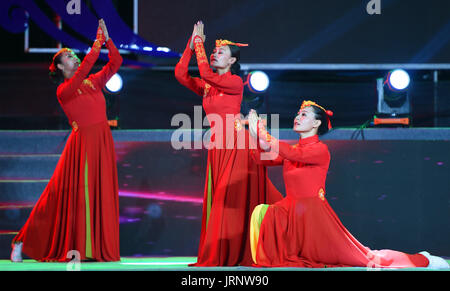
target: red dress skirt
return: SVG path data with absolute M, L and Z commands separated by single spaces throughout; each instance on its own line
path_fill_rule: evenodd
M 427 258 L 421 254 L 409 254 L 393 250 L 372 250 L 359 242 L 344 226 L 329 204 L 326 198 L 325 183 L 330 161 L 330 156 L 327 146 L 320 141 L 317 135 L 302 139 L 294 147 L 279 141 L 279 154 L 277 160 L 271 161 L 272 165 L 283 165 L 283 174 L 286 187 L 286 197 L 272 205 L 260 205 L 253 211 L 251 226 L 251 235 L 252 257 L 257 266 L 272 267 L 353 267 L 386 268 L 426 267 L 429 263 Z
M 79 251 L 81 261 L 89 258 L 99 261 L 120 261 L 119 242 L 119 219 L 118 184 L 114 145 L 110 129 L 106 121 L 96 124 L 74 129 L 70 135 L 53 175 L 34 208 L 28 220 L 12 242 L 23 242 L 23 253 L 34 259 L 41 261 L 70 261 L 72 257 L 67 258 L 68 253 L 72 250 Z
M 262 210 L 267 212 L 260 214 L 259 223 L 252 229 L 258 229 L 259 235 L 254 241 L 254 258 L 257 266 L 266 267 L 309 267 L 314 268 L 337 267 L 395 268 L 427 267 L 429 262 L 422 254 L 409 254 L 402 252 L 388 249 L 380 250 L 372 250 L 359 242 L 344 226 L 326 200 L 319 197 L 307 197 L 294 200 L 287 198 L 272 205 L 258 206 L 255 210 L 252 222 L 259 219 L 255 218 Z
M 211 138 L 212 143 L 208 150 L 208 157 L 204 195 L 202 223 L 197 263 L 190 266 L 234 266 L 239 265 L 250 266 L 252 263 L 249 236 L 250 219 L 253 208 L 262 203 L 273 203 L 283 198 L 268 178 L 264 166 L 258 165 L 252 157 L 248 131 L 243 128 L 238 120 L 228 118 L 229 114 L 239 120 L 239 115 L 243 93 L 243 80 L 230 72 L 220 75 L 212 71 L 207 60 L 202 41 L 197 41 L 195 45 L 195 52 L 201 78 L 191 77 L 188 73 L 189 61 L 194 52 L 189 48 L 189 42 L 175 70 L 175 76 L 179 82 L 197 94 L 203 97 L 202 104 L 211 125 L 211 130 L 217 131 Z
M 240 149 L 237 144 L 237 138 L 234 138 L 234 148 L 214 149 L 208 150 L 208 157 L 204 197 L 202 225 L 197 263 L 191 266 L 252 266 L 250 242 L 250 221 L 252 210 L 260 203 L 274 203 L 283 197 L 268 178 L 265 167 L 258 164 L 252 157 L 250 146 Z M 243 129 L 234 136 L 245 136 L 247 144 L 249 135 L 247 130 Z

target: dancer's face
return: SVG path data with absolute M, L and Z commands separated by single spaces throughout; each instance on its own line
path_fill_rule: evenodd
M 309 132 L 313 130 L 318 130 L 319 126 L 321 125 L 321 121 L 317 119 L 315 115 L 314 110 L 311 106 L 307 106 L 299 111 L 297 116 L 295 117 L 294 122 L 293 130 L 300 133 L 305 133 Z
M 225 69 L 230 68 L 232 64 L 236 62 L 236 58 L 231 56 L 231 51 L 229 47 L 230 46 L 222 46 L 220 47 L 216 47 L 210 57 L 210 62 L 211 66 L 217 69 Z
M 74 74 L 78 68 L 80 64 L 80 60 L 73 51 L 69 50 L 62 52 L 61 59 L 61 63 L 57 65 L 59 69 L 63 72 L 65 78 L 70 79 Z

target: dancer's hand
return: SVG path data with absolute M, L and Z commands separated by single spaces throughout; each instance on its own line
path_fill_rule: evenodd
M 251 109 L 248 116 L 248 121 L 249 131 L 252 137 L 257 138 L 258 130 L 258 116 L 255 110 L 253 109 Z
M 205 42 L 206 38 L 206 37 L 204 34 L 204 23 L 203 25 L 202 21 L 198 21 L 194 26 L 194 27 L 191 39 L 190 46 L 191 50 L 194 50 L 194 39 L 197 35 L 201 37 L 202 41 Z
M 253 109 L 251 109 L 248 116 L 248 122 L 249 130 L 250 134 L 253 138 L 258 139 L 259 144 L 262 149 L 266 151 L 269 151 L 271 147 L 270 143 L 265 140 L 265 139 L 267 135 L 267 131 L 265 127 L 266 125 L 266 120 L 264 120 L 259 117 L 258 118 L 257 112 Z
M 101 28 L 103 32 L 105 39 L 105 41 L 108 41 L 109 37 L 108 31 L 106 27 L 106 25 L 103 19 L 100 19 L 99 21 L 99 25 Z
M 102 46 L 105 41 L 105 34 L 99 20 L 99 23 L 97 31 L 96 39 L 99 43 L 100 46 Z
M 190 43 L 190 49 L 193 50 L 194 50 L 194 45 L 193 40 L 194 42 L 194 37 L 196 36 L 197 30 L 197 24 L 198 23 L 194 24 L 193 32 L 192 33 Z
M 206 38 L 205 34 L 204 33 L 204 23 L 201 21 L 200 20 L 197 24 L 197 35 L 201 37 L 203 43 L 205 42 Z

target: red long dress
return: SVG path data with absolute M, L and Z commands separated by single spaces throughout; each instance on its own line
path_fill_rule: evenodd
M 80 260 L 91 259 L 99 261 L 119 261 L 119 226 L 118 181 L 114 145 L 106 114 L 106 104 L 102 89 L 113 74 L 117 72 L 123 60 L 111 39 L 106 42 L 109 53 L 109 62 L 98 73 L 87 76 L 97 59 L 104 39 L 97 39 L 72 78 L 64 81 L 57 89 L 57 97 L 73 128 L 51 179 L 33 209 L 26 223 L 12 242 L 23 242 L 23 253 L 38 261 L 70 261 L 72 257 L 67 258 L 68 253 L 72 250 L 78 251 Z
M 420 254 L 408 254 L 391 250 L 371 250 L 357 241 L 343 225 L 328 203 L 325 197 L 325 182 L 330 160 L 330 156 L 327 146 L 320 141 L 317 135 L 300 140 L 295 146 L 279 141 L 279 153 L 278 158 L 272 161 L 260 162 L 269 165 L 283 165 L 283 173 L 286 189 L 286 198 L 270 206 L 259 206 L 255 211 L 251 221 L 257 220 L 256 213 L 264 207 L 265 215 L 261 214 L 261 221 L 258 238 L 252 245 L 256 266 L 275 267 L 360 267 L 381 268 L 424 267 L 428 266 L 428 259 Z
M 243 92 L 243 82 L 241 78 L 228 72 L 222 75 L 213 72 L 210 67 L 206 58 L 203 43 L 200 41 L 195 43 L 195 50 L 201 78 L 196 78 L 189 76 L 188 71 L 189 62 L 193 53 L 188 44 L 182 56 L 175 69 L 175 76 L 179 82 L 203 98 L 202 104 L 211 126 L 211 143 L 208 149 L 208 157 L 204 195 L 202 223 L 197 263 L 192 266 L 221 266 L 252 265 L 249 238 L 249 224 L 251 212 L 256 205 L 263 203 L 273 203 L 281 199 L 282 195 L 278 192 L 267 177 L 265 168 L 259 165 L 251 158 L 248 133 L 236 120 L 239 115 Z M 234 117 L 227 120 L 227 114 Z M 240 142 L 245 140 L 245 148 Z

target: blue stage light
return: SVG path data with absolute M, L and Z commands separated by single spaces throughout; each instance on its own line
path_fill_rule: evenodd
M 248 76 L 248 82 L 250 90 L 256 93 L 260 93 L 266 91 L 269 86 L 270 82 L 269 78 L 265 72 L 261 71 L 252 71 Z
M 389 88 L 400 91 L 405 89 L 409 86 L 410 82 L 410 78 L 407 72 L 402 69 L 397 69 L 390 72 L 389 73 L 387 78 L 388 80 Z
M 116 74 L 114 74 L 106 84 L 106 88 L 109 92 L 113 93 L 117 93 L 122 89 L 123 85 L 123 81 L 121 77 L 117 72 Z

